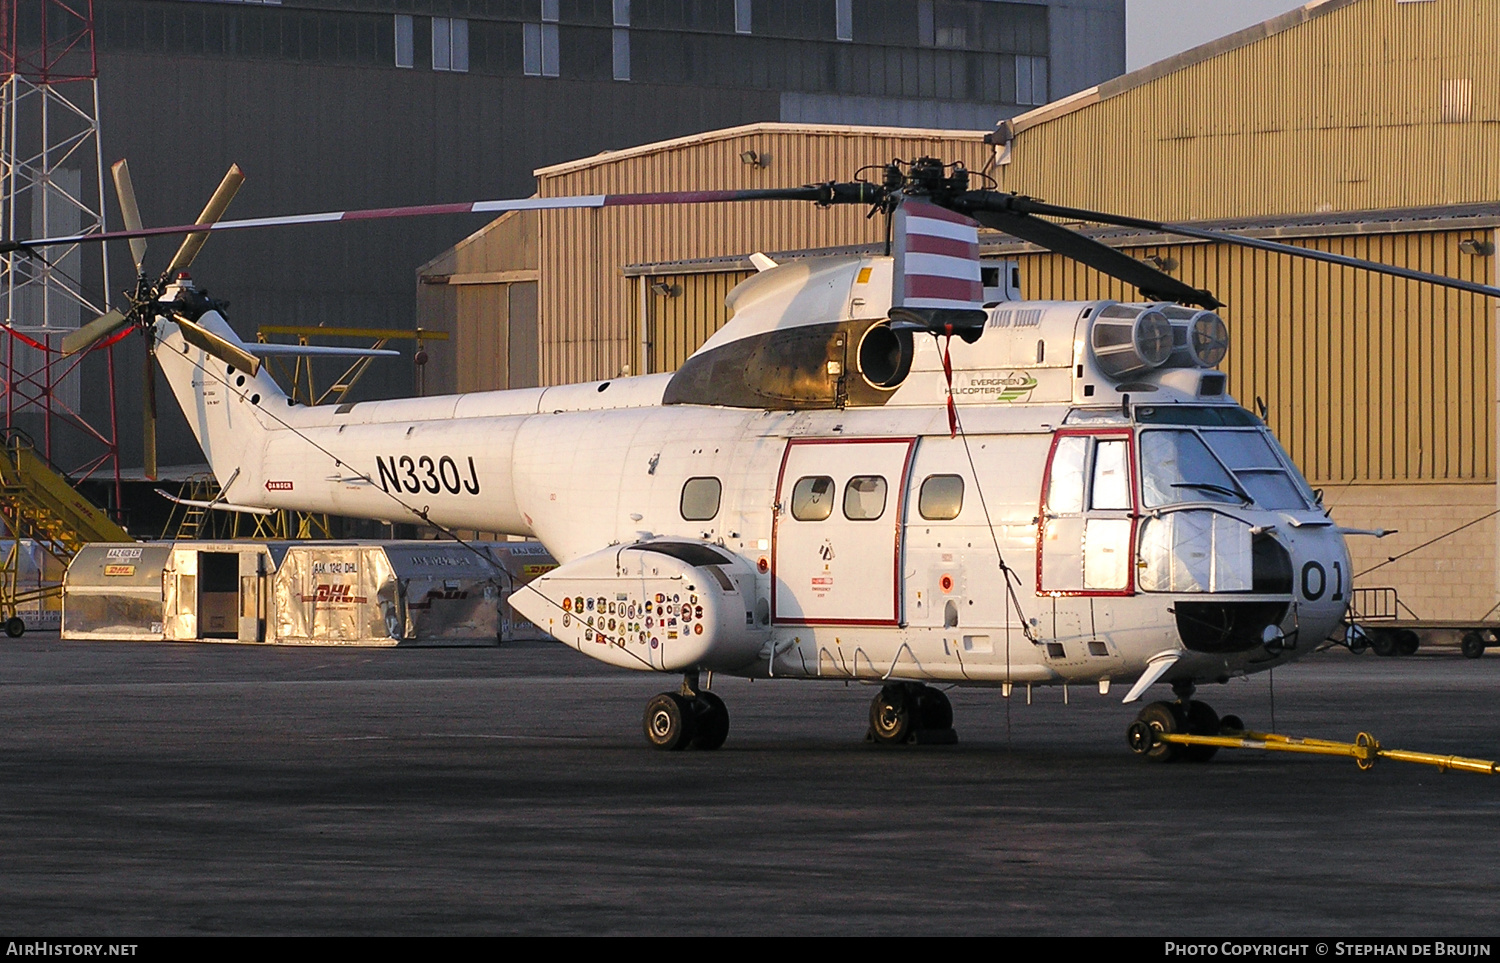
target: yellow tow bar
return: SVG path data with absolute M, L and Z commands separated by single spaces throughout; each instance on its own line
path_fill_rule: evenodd
M 1370 770 L 1378 759 L 1433 765 L 1442 770 L 1455 770 L 1500 775 L 1500 763 L 1457 756 L 1383 748 L 1375 737 L 1368 733 L 1360 732 L 1353 743 L 1248 731 L 1211 736 L 1164 732 L 1149 726 L 1142 726 L 1145 732 L 1138 733 L 1133 726 L 1131 734 L 1133 749 L 1143 736 L 1155 743 L 1255 749 L 1353 758 L 1360 770 Z

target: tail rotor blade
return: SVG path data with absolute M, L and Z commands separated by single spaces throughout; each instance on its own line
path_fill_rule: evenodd
M 225 363 L 253 375 L 257 373 L 261 364 L 260 359 L 227 340 L 199 325 L 181 314 L 174 314 L 173 320 L 179 327 L 185 341 Z
M 123 221 L 127 231 L 140 231 L 143 226 L 140 218 L 127 161 L 123 159 L 112 166 L 112 173 Z M 131 238 L 129 244 L 138 274 L 141 272 L 147 245 L 145 238 Z
M 108 337 L 129 324 L 129 319 L 118 310 L 113 309 L 68 334 L 62 340 L 63 354 L 70 354 L 85 350 L 100 341 Z
M 220 219 L 246 178 L 238 165 L 233 164 L 195 223 L 199 225 L 212 225 Z M 208 238 L 208 232 L 189 233 L 182 243 L 166 270 L 165 275 L 170 278 L 190 266 Z

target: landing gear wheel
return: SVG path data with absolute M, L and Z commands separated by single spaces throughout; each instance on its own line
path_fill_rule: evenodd
M 1351 654 L 1358 655 L 1362 654 L 1370 648 L 1370 638 L 1368 634 L 1364 632 L 1354 632 L 1352 628 L 1348 637 L 1347 647 Z
M 1185 707 L 1185 728 L 1187 733 L 1193 735 L 1216 736 L 1220 734 L 1221 722 L 1216 712 L 1205 703 L 1198 701 L 1189 701 Z M 1190 745 L 1182 747 L 1183 755 L 1188 762 L 1200 763 L 1209 761 L 1218 752 L 1218 747 L 1207 745 Z
M 1387 630 L 1370 631 L 1370 644 L 1372 649 L 1377 656 L 1388 657 L 1395 655 L 1397 650 L 1397 642 L 1393 633 Z
M 729 730 L 729 714 L 723 701 L 712 692 L 702 691 L 692 702 L 694 733 L 691 739 L 691 744 L 694 749 L 713 750 L 720 748 L 726 740 Z
M 655 748 L 666 751 L 681 750 L 689 744 L 694 734 L 694 715 L 692 709 L 693 701 L 677 693 L 661 693 L 648 701 L 643 718 L 643 727 L 647 739 Z
M 1483 656 L 1486 646 L 1483 636 L 1477 631 L 1466 632 L 1461 641 L 1461 651 L 1464 656 L 1471 659 L 1477 659 Z
M 907 741 L 915 727 L 915 706 L 904 685 L 885 685 L 872 701 L 870 709 L 870 734 L 875 742 L 885 744 L 901 744 Z
M 1241 718 L 1236 715 L 1231 714 L 1220 717 L 1219 724 L 1219 735 L 1239 735 L 1247 730 Z
M 1127 732 L 1127 740 L 1132 750 L 1139 756 L 1149 761 L 1161 763 L 1173 762 L 1182 757 L 1182 746 L 1159 741 L 1155 738 L 1156 734 L 1180 732 L 1184 728 L 1174 705 L 1166 702 L 1156 702 L 1145 706 Z
M 1396 650 L 1402 656 L 1409 656 L 1417 653 L 1420 643 L 1420 639 L 1416 632 L 1409 629 L 1398 631 L 1396 638 Z
M 19 638 L 24 634 L 26 626 L 23 620 L 19 617 L 13 617 L 5 621 L 4 628 L 6 635 L 12 638 Z
M 953 712 L 951 703 L 945 693 L 938 689 L 922 685 L 916 697 L 917 728 L 928 730 L 949 730 L 953 728 Z

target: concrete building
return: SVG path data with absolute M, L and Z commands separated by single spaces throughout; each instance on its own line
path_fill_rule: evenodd
M 985 144 L 975 135 L 803 126 L 754 125 L 540 168 L 536 187 L 542 195 L 789 185 L 851 176 L 859 166 L 926 152 L 988 172 L 1004 188 L 1067 204 L 1163 220 L 1202 223 L 1493 284 L 1500 225 L 1492 158 L 1500 155 L 1500 69 L 1491 53 L 1500 43 L 1500 7 L 1486 0 L 1321 0 L 1240 33 L 1008 119 Z M 1218 294 L 1234 340 L 1227 364 L 1231 392 L 1249 407 L 1263 401 L 1271 424 L 1343 525 L 1400 530 L 1384 540 L 1351 537 L 1358 586 L 1395 585 L 1410 610 L 1424 617 L 1475 618 L 1497 601 L 1495 306 L 1486 298 L 1240 248 L 1127 231 L 1100 231 L 1096 235 Z M 529 353 L 485 371 L 481 360 L 453 374 L 458 388 L 610 377 L 626 370 L 670 370 L 725 320 L 722 295 L 750 271 L 749 253 L 878 244 L 879 228 L 852 211 L 807 211 L 758 205 L 735 210 L 559 212 L 498 222 L 426 265 L 420 296 L 422 324 L 447 324 L 459 333 L 459 357 L 485 356 L 477 337 L 511 337 L 490 307 L 503 285 L 532 284 L 530 292 L 507 287 L 511 310 L 534 311 L 535 322 L 507 347 Z M 1136 292 L 1065 259 L 998 236 L 989 236 L 985 254 L 1019 259 L 1027 298 L 1137 298 Z M 750 149 L 771 154 L 771 167 L 752 169 L 739 156 Z

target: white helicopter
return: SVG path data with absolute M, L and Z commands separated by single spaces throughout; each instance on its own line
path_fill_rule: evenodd
M 113 311 L 79 330 L 64 347 L 81 351 L 132 324 L 142 329 L 223 490 L 211 507 L 238 510 L 292 509 L 538 537 L 562 564 L 511 597 L 519 612 L 585 655 L 625 668 L 681 675 L 681 686 L 646 703 L 644 735 L 658 749 L 718 748 L 729 734 L 728 709 L 702 682 L 703 673 L 872 683 L 869 737 L 879 743 L 954 741 L 952 707 L 939 686 L 1121 685 L 1127 704 L 1164 682 L 1176 698 L 1147 704 L 1131 727 L 1132 748 L 1150 760 L 1207 760 L 1216 748 L 1142 738 L 1142 729 L 1208 735 L 1244 727 L 1193 698 L 1197 685 L 1274 668 L 1330 639 L 1354 644 L 1344 620 L 1351 572 L 1343 535 L 1264 423 L 1227 394 L 1221 363 L 1229 340 L 1213 296 L 1037 215 L 1113 223 L 1247 244 L 1499 295 L 1489 287 L 1269 242 L 1076 210 L 969 186 L 968 171 L 927 158 L 883 167 L 883 179 L 775 190 L 547 198 L 223 222 L 236 169 L 195 225 L 143 229 L 127 182 L 117 178 L 127 231 L 0 244 L 0 251 L 130 237 L 139 264 L 145 235 L 190 233 L 168 271 L 152 282 L 143 273 L 128 313 Z M 179 274 L 211 230 L 433 213 L 771 199 L 876 205 L 893 215 L 891 254 L 771 262 L 728 295 L 734 317 L 675 372 L 565 386 L 311 407 L 292 402 L 224 319 L 219 305 Z M 981 224 L 1049 246 L 1140 287 L 1147 302 L 1018 302 L 1014 277 L 986 288 L 976 232 Z

